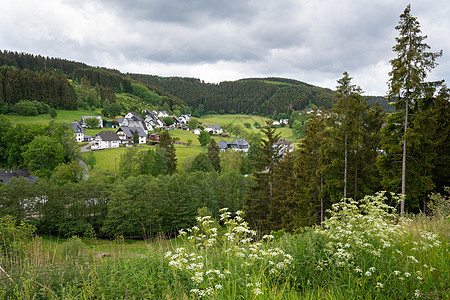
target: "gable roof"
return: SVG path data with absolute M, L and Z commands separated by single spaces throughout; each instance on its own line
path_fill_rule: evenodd
M 70 122 L 70 123 L 72 126 L 76 134 L 77 133 L 84 133 L 85 131 L 78 122 Z
M 120 141 L 120 139 L 118 135 L 115 132 L 111 131 L 102 131 L 98 133 L 97 132 L 96 136 L 100 137 L 102 141 Z
M 127 113 L 132 115 L 131 119 L 135 120 L 136 121 L 141 121 L 143 120 L 142 117 L 141 117 L 135 112 L 131 112 L 131 111 Z
M 139 127 L 120 127 L 117 132 L 122 131 L 124 132 L 127 138 L 132 138 L 134 134 L 135 131 L 137 131 L 139 136 L 142 137 L 146 137 L 147 135 L 144 130 L 143 128 Z
M 228 142 L 226 141 L 220 141 L 217 143 L 217 147 L 218 146 L 220 150 L 226 150 L 228 147 Z

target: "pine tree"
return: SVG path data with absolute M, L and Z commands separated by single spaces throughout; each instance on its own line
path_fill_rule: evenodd
M 423 41 L 428 37 L 421 35 L 420 25 L 416 18 L 411 15 L 411 7 L 409 4 L 400 16 L 399 24 L 395 28 L 399 31 L 399 35 L 396 39 L 397 44 L 393 47 L 393 51 L 397 54 L 397 57 L 390 61 L 392 68 L 390 73 L 388 97 L 391 101 L 396 101 L 395 105 L 397 112 L 403 111 L 403 115 L 402 152 L 401 191 L 402 197 L 400 213 L 403 215 L 405 211 L 405 203 L 407 179 L 406 180 L 407 164 L 407 139 L 409 135 L 410 121 L 409 119 L 410 111 L 415 109 L 415 107 L 423 96 L 424 89 L 427 85 L 424 82 L 428 72 L 435 68 L 437 64 L 435 60 L 442 55 L 442 51 L 434 53 L 427 50 L 431 47 Z

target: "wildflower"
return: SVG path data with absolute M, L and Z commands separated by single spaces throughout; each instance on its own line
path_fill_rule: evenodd
M 365 275 L 369 277 L 370 276 L 373 274 L 369 271 L 367 271 L 366 270 Z
M 354 271 L 358 273 L 362 273 L 362 270 L 359 268 L 355 268 Z
M 254 290 L 253 288 L 253 293 L 257 296 L 261 294 L 263 294 L 263 293 L 260 288 L 255 288 Z
M 400 274 L 400 271 L 395 270 L 394 272 L 393 270 L 393 274 L 397 276 L 398 275 Z
M 384 285 L 382 283 L 378 282 L 377 283 L 377 287 L 383 288 Z
M 412 275 L 410 273 L 406 272 L 404 274 L 405 277 L 409 277 Z
M 421 296 L 420 290 L 416 289 L 415 292 L 415 297 L 420 298 L 418 297 L 422 297 Z
M 219 290 L 222 289 L 222 285 L 218 284 L 216 286 L 215 284 L 215 289 Z
M 370 266 L 369 271 L 374 272 L 375 271 L 375 267 L 371 267 Z

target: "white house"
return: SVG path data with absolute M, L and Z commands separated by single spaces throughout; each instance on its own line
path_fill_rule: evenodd
M 81 118 L 81 122 L 80 122 L 82 127 L 84 128 L 86 127 L 85 122 L 85 120 L 90 118 L 94 118 L 98 120 L 98 126 L 96 127 L 101 128 L 103 128 L 103 121 L 101 117 L 102 116 L 82 116 Z
M 217 143 L 218 146 L 220 151 L 225 151 L 228 149 L 230 149 L 234 151 L 242 151 L 247 153 L 250 147 L 249 143 L 243 139 L 241 138 L 239 139 L 237 139 L 232 142 L 229 143 L 225 141 L 221 141 Z
M 84 140 L 84 133 L 85 131 L 78 122 L 72 122 L 69 124 L 71 124 L 74 130 L 77 142 L 83 142 Z
M 199 135 L 201 133 L 201 129 L 199 128 L 195 128 L 197 129 L 192 130 L 193 133 L 197 135 Z
M 294 151 L 294 143 L 289 141 L 283 140 L 285 139 L 279 139 L 273 146 L 273 147 L 278 149 L 280 155 L 284 155 L 293 151 Z
M 280 119 L 280 124 L 284 124 L 283 123 L 286 125 L 290 124 L 289 123 L 289 119 Z
M 142 121 L 143 119 L 143 118 L 139 116 L 136 112 L 129 112 L 125 115 L 125 119 L 130 119 L 136 121 Z
M 146 144 L 147 140 L 147 134 L 142 128 L 138 127 L 120 127 L 116 132 L 119 138 L 121 139 L 122 143 L 133 142 L 134 131 L 135 132 L 136 130 L 138 132 L 139 140 L 138 144 Z
M 115 132 L 111 131 L 102 131 L 98 133 L 97 134 L 94 139 L 95 143 L 91 147 L 91 149 L 101 149 L 114 148 L 118 148 L 121 141 L 119 137 Z
M 158 118 L 160 118 L 169 117 L 169 113 L 166 111 L 158 111 L 158 116 L 157 114 Z

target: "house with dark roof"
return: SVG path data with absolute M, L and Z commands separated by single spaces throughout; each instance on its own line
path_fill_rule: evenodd
M 38 176 L 30 176 L 28 170 L 24 169 L 16 169 L 14 170 L 0 170 L 0 182 L 6 183 L 12 179 L 14 178 L 18 178 L 22 177 L 30 182 L 35 182 L 38 178 Z
M 118 148 L 121 142 L 121 140 L 117 134 L 115 132 L 111 131 L 102 131 L 98 133 L 97 133 L 94 139 L 94 143 L 91 147 L 92 150 L 97 150 L 111 148 Z
M 147 134 L 142 127 L 120 127 L 116 132 L 119 137 L 122 141 L 122 143 L 133 142 L 134 132 L 137 131 L 139 138 L 139 144 L 146 144 L 147 140 Z
M 139 116 L 136 112 L 129 112 L 125 115 L 125 119 L 130 119 L 134 121 L 143 121 L 143 118 Z
M 82 127 L 79 122 L 70 122 L 74 130 L 75 134 L 75 135 L 77 142 L 83 142 L 84 140 L 84 134 L 85 130 Z
M 247 153 L 250 147 L 249 143 L 243 139 L 241 138 L 242 139 L 237 139 L 232 142 L 220 141 L 217 143 L 217 147 L 218 145 L 220 151 L 225 151 L 228 149 L 230 149 L 234 151 L 242 151 Z

